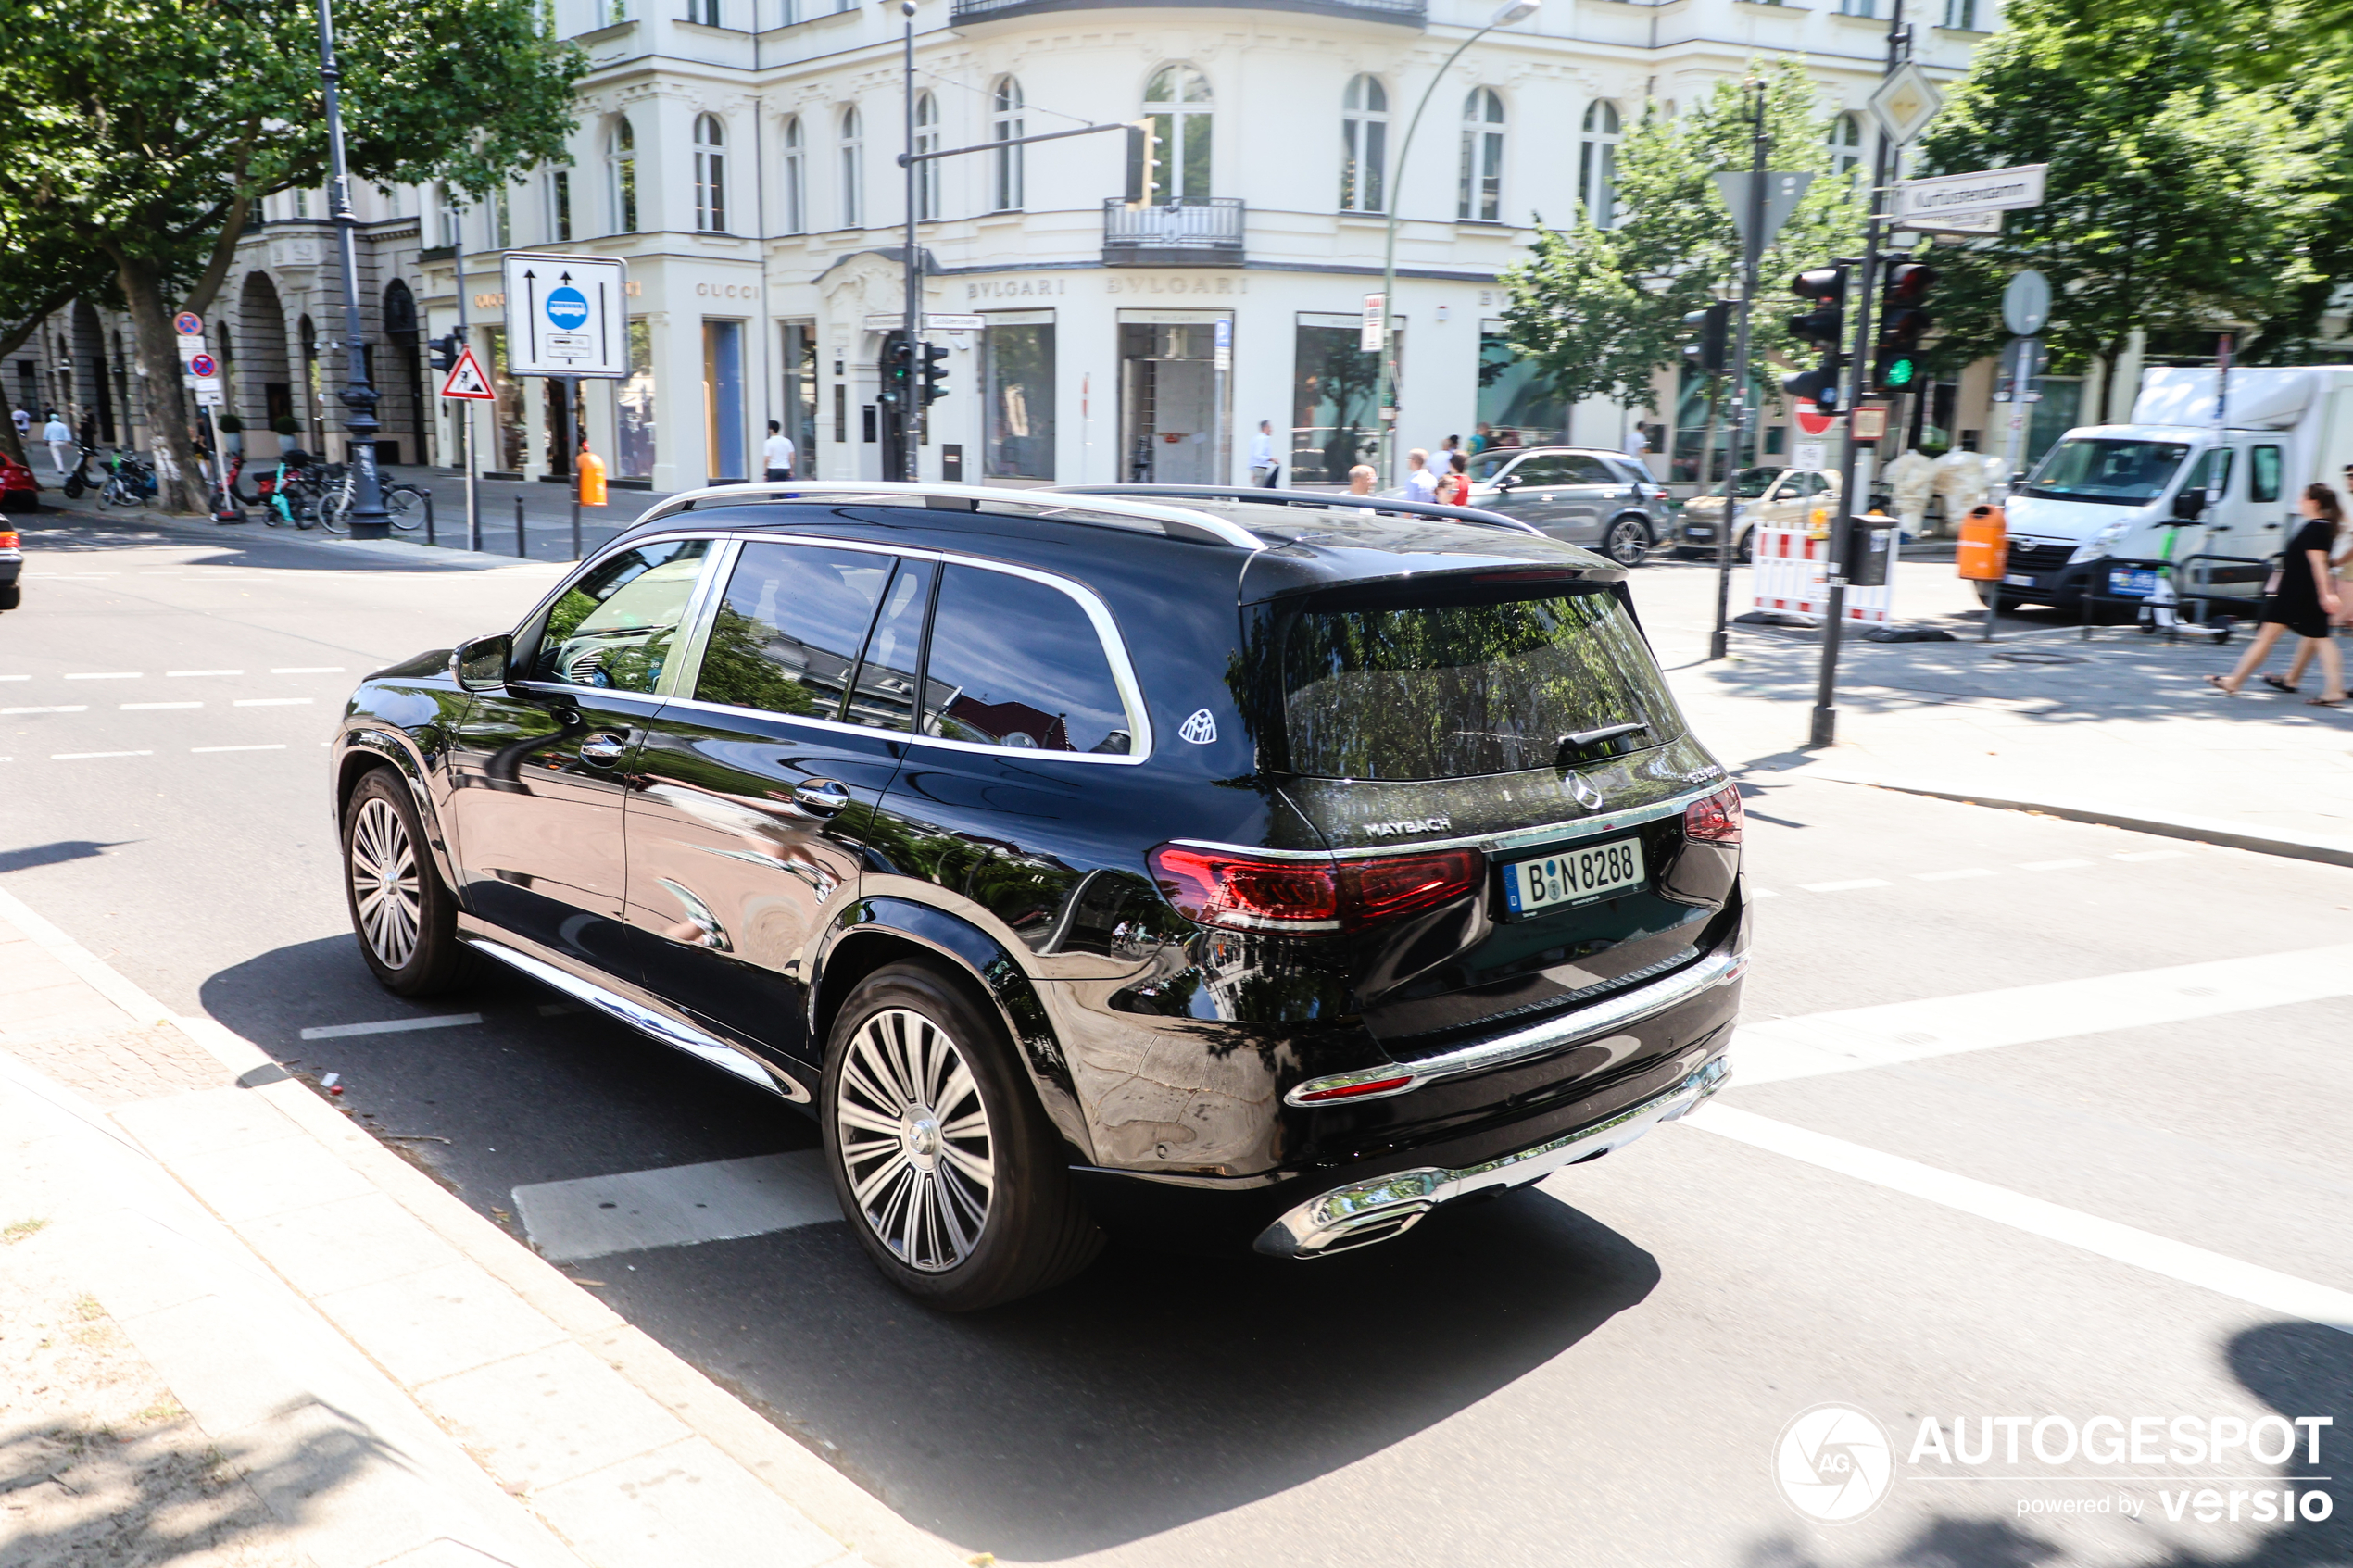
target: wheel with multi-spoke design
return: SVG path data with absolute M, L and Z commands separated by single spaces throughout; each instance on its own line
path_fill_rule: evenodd
M 455 901 L 434 867 L 419 816 L 407 786 L 391 768 L 375 768 L 353 790 L 346 807 L 342 833 L 348 908 L 364 959 L 382 985 L 400 995 L 424 997 L 446 990 L 462 974 L 466 954 L 455 933 Z
M 1015 1060 L 1004 1030 L 956 978 L 926 962 L 908 962 L 881 968 L 862 980 L 837 1015 L 829 1046 L 821 1108 L 828 1165 L 844 1210 L 866 1251 L 902 1290 L 945 1311 L 969 1311 L 1008 1301 L 1051 1286 L 1085 1267 L 1101 1245 L 1100 1236 L 1071 1186 L 1067 1152 Z
M 1628 567 L 1639 566 L 1646 560 L 1652 542 L 1650 527 L 1641 519 L 1629 516 L 1615 519 L 1605 533 L 1604 551 L 1613 561 Z

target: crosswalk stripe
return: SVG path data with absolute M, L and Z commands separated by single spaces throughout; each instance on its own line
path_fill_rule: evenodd
M 2353 1334 L 2353 1295 L 1989 1184 L 1776 1121 L 1713 1101 L 1685 1115 L 1685 1124 L 2055 1241 L 2262 1308 Z
M 1856 1070 L 1951 1054 L 2157 1025 L 2258 1009 L 2353 995 L 2353 944 L 2178 966 L 1785 1018 L 1741 1027 L 1732 1050 L 1737 1083 L 1755 1084 Z
M 511 1192 L 530 1242 L 553 1261 L 577 1261 L 622 1252 L 754 1236 L 843 1218 L 819 1151 L 807 1150 L 518 1186 Z

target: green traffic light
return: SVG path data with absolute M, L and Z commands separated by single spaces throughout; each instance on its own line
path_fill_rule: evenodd
M 1914 362 L 1907 358 L 1894 360 L 1889 367 L 1883 378 L 1884 385 L 1900 386 L 1907 384 L 1913 378 L 1915 371 Z

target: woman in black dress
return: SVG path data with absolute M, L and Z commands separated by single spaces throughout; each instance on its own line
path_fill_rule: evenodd
M 2323 687 L 2321 696 L 2306 699 L 2309 705 L 2333 708 L 2342 704 L 2346 696 L 2341 659 L 2330 636 L 2330 622 L 2344 608 L 2335 589 L 2331 557 L 2346 519 L 2334 491 L 2323 483 L 2309 484 L 2299 505 L 2307 521 L 2285 548 L 2276 585 L 2263 602 L 2258 634 L 2230 676 L 2208 676 L 2208 683 L 2234 696 L 2287 631 L 2308 641 L 2321 661 Z

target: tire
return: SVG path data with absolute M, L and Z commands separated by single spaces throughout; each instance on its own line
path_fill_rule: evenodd
M 1640 518 L 1625 514 L 1613 520 L 1604 531 L 1601 551 L 1617 564 L 1630 568 L 1641 565 L 1647 559 L 1652 541 L 1650 526 Z
M 403 484 L 391 487 L 384 492 L 384 504 L 390 526 L 396 531 L 413 532 L 422 527 L 424 516 L 423 493 L 414 486 Z
M 849 1226 L 876 1266 L 903 1292 L 941 1311 L 968 1311 L 1002 1304 L 1050 1287 L 1084 1269 L 1101 1247 L 1101 1236 L 1073 1189 L 1065 1148 L 1035 1097 L 1003 1029 L 943 967 L 921 960 L 885 966 L 862 980 L 842 1007 L 829 1038 L 820 1103 L 826 1164 Z
M 20 607 L 22 592 L 21 583 L 10 583 L 5 586 L 0 586 L 0 611 L 15 610 Z
M 384 988 L 403 997 L 426 997 L 447 992 L 472 973 L 471 955 L 456 936 L 456 898 L 439 876 L 409 787 L 391 768 L 376 768 L 364 776 L 346 802 L 342 833 L 344 880 L 347 906 L 363 959 Z M 362 886 L 379 897 L 363 909 Z

